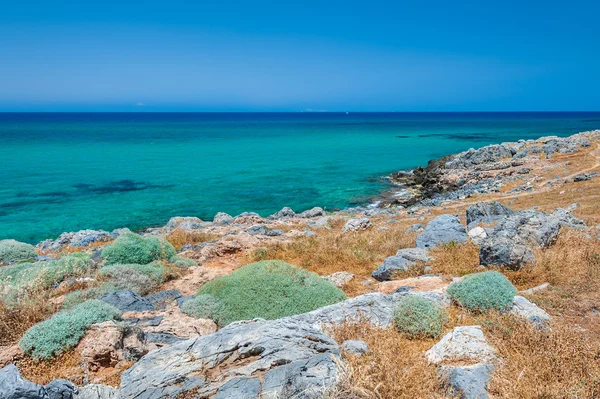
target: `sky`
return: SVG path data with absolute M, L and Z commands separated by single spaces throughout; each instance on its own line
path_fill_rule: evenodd
M 600 1 L 434 1 L 244 1 L 88 1 L 6 1 L 0 13 L 0 111 L 123 111 L 127 112 L 188 111 L 500 111 L 600 111 Z

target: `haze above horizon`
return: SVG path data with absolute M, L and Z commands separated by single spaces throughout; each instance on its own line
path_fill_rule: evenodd
M 4 6 L 0 18 L 0 111 L 98 111 L 102 112 L 217 111 L 275 112 L 364 111 L 583 111 L 600 109 L 600 79 L 596 76 L 600 58 L 599 3 L 591 1 L 561 2 L 533 1 L 473 2 L 450 3 L 438 1 L 416 4 L 376 1 L 368 3 L 331 1 L 324 5 L 314 1 L 292 4 L 265 1 L 192 4 L 182 1 L 119 2 L 108 0 L 94 5 L 60 0 L 52 2 L 14 3 Z

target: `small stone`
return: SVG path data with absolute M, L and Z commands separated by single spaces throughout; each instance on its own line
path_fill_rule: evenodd
M 521 296 L 515 296 L 513 299 L 513 306 L 511 310 L 511 313 L 523 318 L 524 318 L 537 326 L 542 327 L 549 323 L 551 319 L 550 315 L 542 309 L 527 299 Z
M 468 359 L 475 362 L 482 362 L 487 363 L 497 359 L 495 349 L 488 344 L 483 333 L 480 326 L 466 326 L 456 327 L 450 332 L 443 336 L 443 338 L 429 350 L 425 354 L 430 363 L 438 364 L 457 361 L 462 361 Z
M 350 232 L 362 230 L 366 230 L 372 226 L 372 224 L 369 219 L 370 218 L 365 217 L 364 218 L 354 219 L 352 219 L 348 220 L 344 227 L 343 226 L 342 232 Z
M 484 228 L 478 226 L 470 230 L 469 230 L 468 234 L 473 244 L 477 245 L 481 245 L 487 236 L 487 233 Z
M 347 340 L 342 343 L 341 348 L 346 352 L 356 356 L 362 356 L 368 352 L 368 346 L 366 342 L 362 340 Z
M 347 272 L 343 271 L 341 272 L 337 272 L 327 276 L 322 277 L 328 281 L 332 284 L 339 288 L 340 288 L 349 282 L 354 278 L 354 274 Z

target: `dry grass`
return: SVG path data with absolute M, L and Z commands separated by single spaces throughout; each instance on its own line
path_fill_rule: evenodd
M 388 256 L 394 255 L 399 249 L 415 246 L 415 234 L 405 232 L 405 227 L 390 225 L 387 230 L 381 231 L 375 227 L 369 230 L 353 233 L 343 233 L 338 230 L 320 230 L 317 237 L 301 237 L 290 243 L 275 244 L 257 252 L 247 259 L 246 263 L 267 259 L 278 259 L 304 268 L 320 275 L 327 275 L 340 271 L 348 271 L 356 276 L 351 284 L 343 288 L 350 295 L 355 295 L 363 292 L 366 288 L 359 282 L 370 277 L 371 272 Z
M 64 378 L 68 375 L 68 380 L 77 385 L 84 385 L 84 374 L 81 368 L 81 360 L 78 354 L 72 350 L 47 361 L 35 360 L 27 357 L 16 362 L 16 364 L 23 377 L 39 384 L 44 385 L 55 379 Z
M 51 303 L 44 297 L 39 297 L 31 300 L 26 303 L 20 304 L 14 307 L 9 307 L 0 300 L 0 346 L 7 346 L 16 343 L 29 328 L 35 324 L 44 320 L 52 315 L 58 310 L 58 306 Z
M 178 228 L 170 232 L 166 237 L 167 241 L 168 241 L 174 246 L 176 250 L 181 250 L 182 247 L 187 244 L 195 245 L 215 240 L 215 239 L 219 238 L 219 235 L 204 232 L 200 232 L 188 231 Z
M 366 323 L 350 323 L 334 328 L 332 332 L 333 337 L 340 343 L 348 339 L 363 339 L 369 347 L 368 353 L 360 357 L 349 355 L 345 356 L 349 365 L 347 377 L 342 381 L 344 385 L 340 388 L 347 392 L 354 392 L 359 397 L 385 399 L 410 398 L 443 398 L 443 394 L 435 367 L 428 364 L 422 354 L 437 342 L 431 339 L 410 340 L 402 337 L 394 328 L 381 329 L 372 327 Z
M 510 316 L 489 315 L 482 325 L 489 341 L 497 350 L 502 360 L 501 366 L 493 373 L 489 391 L 492 397 L 529 399 L 540 398 L 598 398 L 600 394 L 600 342 L 592 340 L 579 330 L 560 321 L 552 324 L 551 330 L 538 330 L 528 323 Z
M 430 263 L 433 273 L 454 276 L 461 276 L 479 271 L 479 247 L 470 243 L 462 244 L 450 243 L 433 249 L 429 252 L 433 259 Z

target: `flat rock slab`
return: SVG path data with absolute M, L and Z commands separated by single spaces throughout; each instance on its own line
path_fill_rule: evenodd
M 480 363 L 486 363 L 491 362 L 497 359 L 495 349 L 488 344 L 483 333 L 480 326 L 463 326 L 456 327 L 450 332 L 443 336 L 443 338 L 429 350 L 425 354 L 429 362 L 435 364 L 450 364 L 454 362 L 459 362 L 470 361 Z
M 118 388 L 97 384 L 90 384 L 83 387 L 79 388 L 78 393 L 73 396 L 74 399 L 120 399 L 120 394 Z
M 337 371 L 336 361 L 341 351 L 336 342 L 323 332 L 301 321 L 280 319 L 272 321 L 258 320 L 234 323 L 211 335 L 184 341 L 178 344 L 152 351 L 141 359 L 130 369 L 122 373 L 121 399 L 134 399 L 174 398 L 180 393 L 195 390 L 198 396 L 209 396 L 217 394 L 222 398 L 235 398 L 233 392 L 247 391 L 274 398 L 283 391 L 290 392 L 326 386 L 334 382 Z M 261 384 L 257 392 L 257 381 Z
M 524 318 L 530 322 L 535 324 L 541 326 L 545 325 L 550 322 L 551 318 L 549 314 L 545 311 L 524 297 L 520 296 L 515 296 L 513 299 L 513 306 L 510 312 L 520 317 Z
M 417 277 L 398 280 L 387 281 L 378 283 L 376 288 L 378 292 L 390 294 L 402 287 L 407 287 L 407 290 L 414 292 L 430 292 L 445 293 L 450 283 L 446 281 L 441 277 L 436 275 L 426 275 Z
M 448 306 L 450 301 L 447 295 L 438 293 L 428 292 L 406 292 L 390 294 L 371 293 L 348 299 L 340 303 L 331 305 L 306 313 L 279 319 L 285 322 L 300 322 L 307 323 L 315 328 L 320 329 L 328 326 L 341 324 L 347 321 L 356 321 L 367 322 L 374 326 L 385 328 L 392 325 L 394 311 L 400 300 L 405 296 L 410 295 L 419 296 L 430 300 L 441 306 Z

